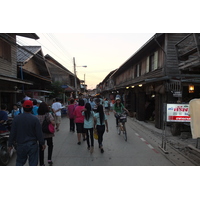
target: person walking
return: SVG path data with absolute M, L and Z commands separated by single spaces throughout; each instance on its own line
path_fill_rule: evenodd
M 55 101 L 52 105 L 52 109 L 54 114 L 56 125 L 56 130 L 59 131 L 59 127 L 61 122 L 61 111 L 63 108 L 60 102 L 59 98 L 56 98 L 56 103 Z
M 93 99 L 94 98 L 90 98 L 89 104 L 90 102 L 91 106 L 91 108 L 93 111 L 96 105 Z
M 7 132 L 7 128 L 3 125 L 8 119 L 8 115 L 7 110 L 6 112 L 7 106 L 4 104 L 2 104 L 0 110 L 0 133 L 2 133 Z
M 107 98 L 106 98 L 104 102 L 105 113 L 108 115 L 109 115 L 109 102 Z
M 74 113 L 73 115 L 76 105 L 74 104 L 75 100 L 73 99 L 70 100 L 70 105 L 68 105 L 68 114 L 70 122 L 70 133 L 71 131 L 74 132 L 75 130 L 75 126 L 74 117 Z
M 23 108 L 24 110 L 23 114 L 19 115 L 15 117 L 12 123 L 11 130 L 8 143 L 8 147 L 9 151 L 13 148 L 13 145 L 16 141 L 17 147 L 17 154 L 16 165 L 18 166 L 24 166 L 28 158 L 29 162 L 29 166 L 37 166 L 38 164 L 38 142 L 40 146 L 41 145 L 43 152 L 45 148 L 44 138 L 43 137 L 42 128 L 38 118 L 31 114 L 33 106 L 33 102 L 29 100 L 25 100 L 23 104 Z
M 20 109 L 19 109 L 17 104 L 14 104 L 13 106 L 13 110 L 11 112 L 12 118 L 13 118 L 18 115 L 20 114 Z
M 91 104 L 90 103 L 86 103 L 85 105 L 85 109 L 82 110 L 82 113 L 84 117 L 84 127 L 86 135 L 87 140 L 88 150 L 90 150 L 90 153 L 93 153 L 94 147 L 94 139 L 93 135 L 94 121 L 94 113 L 91 108 Z M 90 143 L 91 141 L 91 145 L 90 147 Z
M 47 121 L 50 121 L 55 127 L 55 123 L 54 118 L 50 112 L 49 113 L 49 108 L 47 104 L 44 102 L 42 102 L 39 106 L 38 110 L 38 114 L 37 116 L 41 125 L 42 125 L 45 118 L 46 116 Z M 53 146 L 53 137 L 55 136 L 54 133 L 43 133 L 44 140 L 47 141 L 48 151 L 48 164 L 51 165 L 53 164 L 52 160 Z M 39 160 L 40 166 L 44 166 L 44 150 L 42 149 L 42 145 L 40 145 L 39 148 Z
M 97 131 L 98 137 L 98 141 L 99 147 L 101 151 L 101 153 L 104 153 L 103 144 L 103 137 L 105 130 L 108 132 L 108 126 L 107 117 L 104 112 L 103 107 L 103 105 L 98 105 L 97 110 L 97 111 L 94 115 L 94 121 Z
M 79 99 L 79 101 L 78 105 L 75 109 L 73 115 L 74 113 L 74 121 L 76 124 L 77 133 L 78 143 L 76 144 L 81 145 L 81 134 L 83 137 L 83 141 L 85 141 L 86 140 L 84 126 L 84 116 L 82 115 L 82 111 L 84 108 L 84 101 L 83 99 Z
M 37 116 L 38 114 L 38 107 L 39 109 L 38 104 L 36 99 L 31 99 L 33 102 L 33 110 L 32 111 L 33 115 Z

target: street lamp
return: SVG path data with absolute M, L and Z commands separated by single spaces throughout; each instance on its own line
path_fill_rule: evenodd
M 75 77 L 74 75 L 75 79 L 75 98 L 78 98 L 77 91 L 77 78 L 76 71 L 76 67 L 85 67 L 85 68 L 88 66 L 76 66 L 75 60 L 75 56 L 73 59 L 74 65 L 74 73 Z

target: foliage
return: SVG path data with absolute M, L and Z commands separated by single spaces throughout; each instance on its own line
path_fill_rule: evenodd
M 62 97 L 62 94 L 65 93 L 65 89 L 63 88 L 62 87 L 62 83 L 58 81 L 54 82 L 51 84 L 51 92 L 53 93 L 50 94 L 50 98 Z

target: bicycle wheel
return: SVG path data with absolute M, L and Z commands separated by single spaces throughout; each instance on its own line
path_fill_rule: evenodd
M 121 129 L 120 124 L 118 124 L 117 131 L 118 135 L 122 134 L 121 133 Z
M 125 141 L 127 141 L 127 133 L 125 123 L 123 125 L 123 130 L 124 128 L 123 133 Z

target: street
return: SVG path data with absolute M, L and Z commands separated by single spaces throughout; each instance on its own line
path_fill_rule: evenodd
M 104 139 L 103 143 L 105 152 L 102 154 L 99 149 L 97 140 L 95 140 L 94 145 L 94 151 L 92 155 L 87 149 L 87 145 L 86 141 L 82 141 L 81 145 L 77 145 L 77 134 L 75 133 L 69 132 L 69 120 L 67 117 L 63 117 L 61 122 L 60 131 L 55 133 L 54 142 L 53 158 L 54 166 L 173 166 L 174 164 L 169 161 L 160 151 L 158 147 L 151 143 L 141 136 L 141 130 L 136 128 L 136 131 L 134 128 L 134 123 L 129 117 L 126 124 L 128 139 L 127 143 L 122 135 L 118 135 L 116 127 L 115 120 L 112 112 L 108 117 L 109 131 L 104 133 Z M 7 166 L 15 166 L 16 155 L 14 155 Z M 45 163 L 48 167 L 47 158 L 47 147 L 45 153 Z

